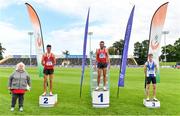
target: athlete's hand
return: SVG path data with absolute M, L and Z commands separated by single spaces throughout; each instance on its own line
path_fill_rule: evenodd
M 28 91 L 31 91 L 31 87 L 30 86 Z
M 8 87 L 8 90 L 11 90 L 11 87 Z
M 31 88 L 28 84 L 26 89 L 29 91 L 31 90 Z
M 107 64 L 107 69 L 109 70 L 111 66 L 109 62 Z
M 96 66 L 93 67 L 95 71 L 97 70 Z

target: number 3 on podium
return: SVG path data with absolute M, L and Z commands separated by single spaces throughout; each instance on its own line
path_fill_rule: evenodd
M 48 104 L 48 98 L 45 97 L 44 100 L 44 104 Z
M 152 106 L 155 107 L 155 103 L 153 101 Z
M 100 102 L 103 102 L 103 93 L 102 93 L 97 97 L 100 98 Z

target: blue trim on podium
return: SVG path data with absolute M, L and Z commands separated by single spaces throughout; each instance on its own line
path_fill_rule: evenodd
M 108 104 L 99 104 L 93 103 L 93 105 L 110 105 Z

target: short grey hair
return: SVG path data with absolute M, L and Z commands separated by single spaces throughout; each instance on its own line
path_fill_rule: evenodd
M 23 71 L 25 71 L 25 64 L 22 62 L 18 63 L 16 66 L 16 70 L 18 70 L 20 65 L 24 66 L 23 67 Z

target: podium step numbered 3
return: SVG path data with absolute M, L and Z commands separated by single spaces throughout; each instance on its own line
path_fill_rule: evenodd
M 143 103 L 145 107 L 150 108 L 160 108 L 160 101 L 156 101 L 150 100 L 151 101 L 146 101 L 146 99 L 143 99 Z
M 55 105 L 56 103 L 57 105 L 57 94 L 52 95 L 54 96 L 39 96 L 39 106 L 42 107 L 54 107 Z

